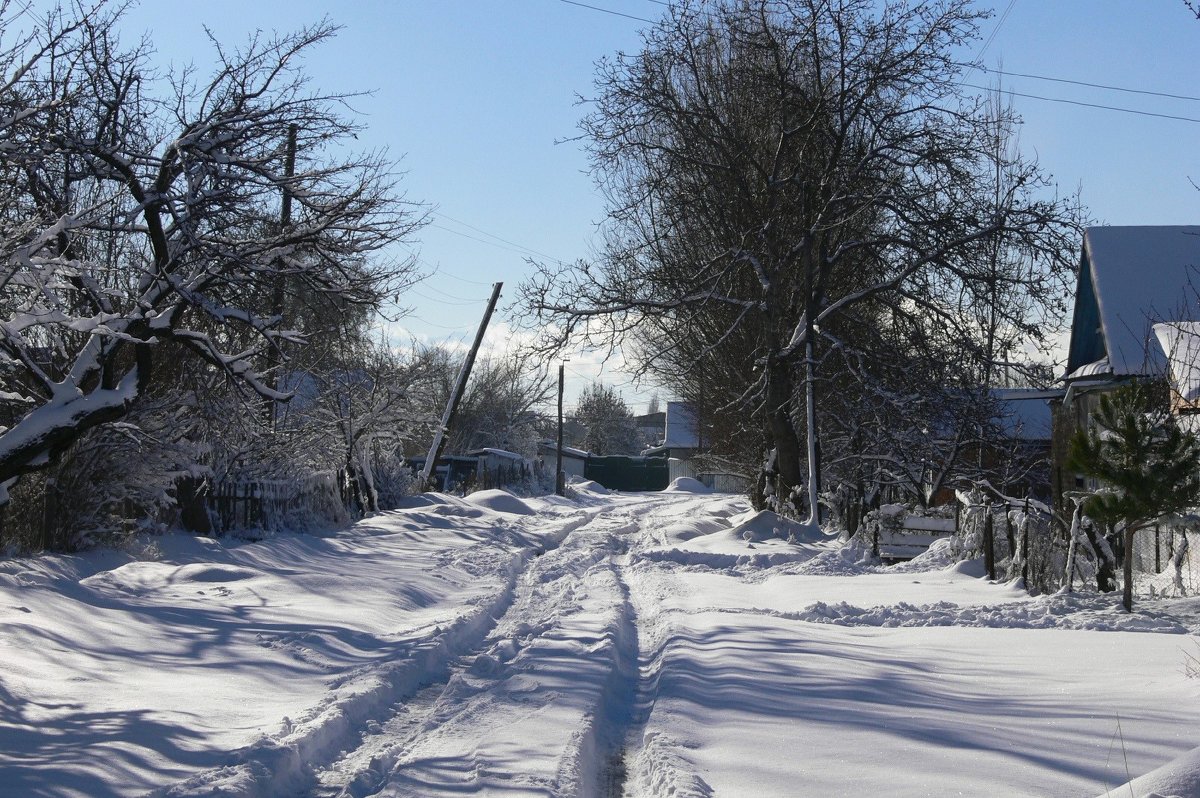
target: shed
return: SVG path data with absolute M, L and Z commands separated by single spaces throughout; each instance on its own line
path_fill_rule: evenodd
M 588 460 L 591 456 L 589 452 L 569 446 L 562 446 L 562 469 L 568 479 L 573 476 L 581 479 L 585 479 L 585 471 Z M 557 458 L 557 445 L 552 441 L 542 441 L 538 447 L 539 457 L 542 461 L 548 473 L 553 474 Z

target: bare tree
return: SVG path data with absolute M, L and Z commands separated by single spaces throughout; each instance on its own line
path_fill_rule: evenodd
M 1039 296 L 1068 288 L 1074 249 L 1071 203 L 1044 195 L 1047 181 L 1036 166 L 995 145 L 994 124 L 983 100 L 963 94 L 957 60 L 984 15 L 965 0 L 824 3 L 819 0 L 682 2 L 645 35 L 642 51 L 600 62 L 593 109 L 581 126 L 591 144 L 595 176 L 610 200 L 604 258 L 567 269 L 545 267 L 521 289 L 549 347 L 574 339 L 615 347 L 652 324 L 637 340 L 642 370 L 653 371 L 667 353 L 687 353 L 674 369 L 748 372 L 749 382 L 724 382 L 727 405 L 760 416 L 772 446 L 784 505 L 806 493 L 810 521 L 816 521 L 819 486 L 818 381 L 823 354 L 852 340 L 846 331 L 861 322 L 919 317 L 929 324 L 961 327 L 963 298 L 979 295 L 988 281 L 1024 286 Z M 1032 268 L 1001 273 L 979 269 L 980 257 L 997 240 Z M 1006 179 L 995 191 L 996 159 Z
M 412 262 L 377 257 L 384 246 L 413 234 L 424 215 L 398 195 L 390 162 L 380 154 L 353 155 L 344 148 L 358 128 L 346 113 L 346 96 L 313 91 L 299 64 L 304 53 L 336 33 L 327 23 L 280 37 L 257 36 L 236 50 L 213 43 L 217 66 L 207 78 L 191 67 L 159 77 L 145 43 L 124 50 L 115 38 L 113 14 L 91 10 L 78 19 L 51 13 L 31 35 L 12 41 L 16 15 L 6 7 L 0 14 L 0 63 L 7 81 L 0 86 L 0 249 L 4 267 L 0 282 L 0 398 L 10 424 L 0 437 L 0 485 L 43 466 L 88 429 L 121 417 L 150 382 L 156 351 L 168 341 L 259 396 L 281 401 L 288 398 L 262 370 L 268 354 L 286 342 L 303 343 L 272 301 L 282 290 L 324 297 L 339 308 L 372 307 L 416 277 Z M 295 169 L 286 164 L 290 129 L 295 131 Z
M 536 454 L 538 441 L 548 436 L 551 425 L 546 409 L 554 390 L 549 374 L 544 368 L 530 366 L 529 362 L 512 354 L 493 354 L 476 361 L 448 437 L 447 452 L 460 454 L 484 447 L 504 449 L 532 459 Z M 423 356 L 431 362 L 423 402 L 430 416 L 429 437 L 448 399 L 461 364 L 462 355 L 440 346 L 424 351 Z
M 577 408 L 571 418 L 585 429 L 583 440 L 584 448 L 596 455 L 636 455 L 639 444 L 639 436 L 632 413 L 616 388 L 597 382 L 585 386 L 580 396 Z

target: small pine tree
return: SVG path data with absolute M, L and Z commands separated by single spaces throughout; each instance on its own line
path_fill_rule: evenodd
M 1200 496 L 1200 445 L 1195 436 L 1181 429 L 1170 412 L 1160 385 L 1134 383 L 1102 396 L 1094 418 L 1095 427 L 1092 431 L 1079 430 L 1071 442 L 1067 466 L 1101 482 L 1101 487 L 1085 502 L 1084 511 L 1092 518 L 1124 531 L 1124 584 L 1123 603 L 1127 611 L 1132 611 L 1132 575 L 1134 534 L 1167 515 L 1194 506 Z

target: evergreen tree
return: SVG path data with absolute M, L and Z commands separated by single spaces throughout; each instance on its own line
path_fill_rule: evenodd
M 1167 515 L 1195 505 L 1200 495 L 1200 444 L 1194 435 L 1181 429 L 1170 412 L 1161 385 L 1134 383 L 1102 396 L 1094 418 L 1095 426 L 1091 431 L 1079 430 L 1071 442 L 1068 466 L 1100 481 L 1101 486 L 1085 503 L 1084 510 L 1090 517 L 1123 532 L 1124 584 L 1123 604 L 1128 612 L 1132 610 L 1133 535 Z

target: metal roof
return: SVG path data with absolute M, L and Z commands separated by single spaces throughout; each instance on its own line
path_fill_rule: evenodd
M 1113 226 L 1088 228 L 1085 232 L 1066 379 L 1097 375 L 1102 371 L 1114 377 L 1163 374 L 1166 364 L 1161 347 L 1156 345 L 1151 329 L 1154 323 L 1164 321 L 1200 321 L 1200 226 Z

